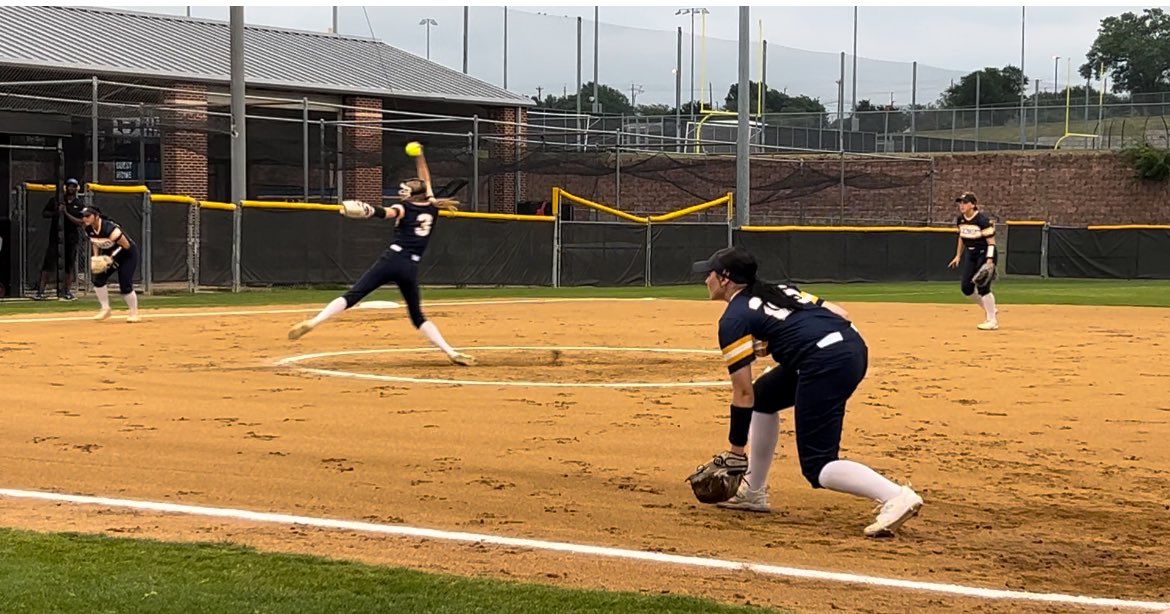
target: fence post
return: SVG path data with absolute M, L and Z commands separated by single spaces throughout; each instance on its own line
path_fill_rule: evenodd
M 12 234 L 16 244 L 16 258 L 19 266 L 12 284 L 15 289 L 15 293 L 10 291 L 10 296 L 23 297 L 27 288 L 27 219 L 26 215 L 27 207 L 27 191 L 23 184 L 19 184 L 14 191 L 16 197 L 13 210 L 14 226 Z
M 645 238 L 646 248 L 644 262 L 644 287 L 651 287 L 652 236 L 652 224 L 648 218 L 645 227 L 646 233 Z
M 303 202 L 309 202 L 310 164 L 309 160 L 310 156 L 309 147 L 309 105 L 307 97 L 302 97 L 302 134 L 303 148 L 302 152 L 303 180 Z
M 1040 256 L 1040 274 L 1042 278 L 1048 278 L 1049 274 L 1048 260 L 1049 248 L 1049 237 L 1050 225 L 1046 222 L 1042 228 L 1042 232 Z
M 471 147 L 472 161 L 472 186 L 471 199 L 472 211 L 479 212 L 479 194 L 480 190 L 479 179 L 479 119 L 477 113 L 472 119 Z
M 200 232 L 201 212 L 200 205 L 198 200 L 190 206 L 188 213 L 188 226 L 187 230 L 188 244 L 188 291 L 193 294 L 198 292 L 200 271 Z
M 727 195 L 728 200 L 727 209 L 727 217 L 726 221 L 727 227 L 727 247 L 733 247 L 734 231 L 734 192 L 728 192 Z
M 553 230 L 552 269 L 552 284 L 554 288 L 560 288 L 561 230 L 561 216 L 560 211 L 561 191 L 559 187 L 554 187 L 552 198 L 552 210 L 554 218 Z
M 615 154 L 616 158 L 615 167 L 615 207 L 621 209 L 621 142 L 622 130 L 620 128 L 615 131 Z
M 231 262 L 232 284 L 232 292 L 237 293 L 241 291 L 241 252 L 242 220 L 243 202 L 234 202 L 236 208 L 232 211 L 233 217 Z
M 143 279 L 145 294 L 150 295 L 153 289 L 153 247 L 152 243 L 153 239 L 152 226 L 152 201 L 150 192 L 148 190 L 142 194 L 143 204 L 143 252 L 142 256 L 143 268 Z
M 326 161 L 326 123 L 324 118 L 319 119 L 319 148 L 320 184 L 320 194 L 323 201 L 326 191 L 328 182 L 327 178 L 328 172 Z M 334 198 L 334 201 L 340 202 L 339 199 Z
M 95 183 L 100 183 L 99 166 L 99 111 L 98 107 L 99 101 L 99 81 L 97 76 L 93 76 L 91 83 L 91 151 L 91 161 L 92 167 L 90 180 Z

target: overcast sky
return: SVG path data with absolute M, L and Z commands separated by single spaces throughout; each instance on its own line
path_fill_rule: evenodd
M 985 66 L 1020 65 L 1021 7 L 864 7 L 859 8 L 857 97 L 886 103 L 892 95 L 898 105 L 910 102 L 912 78 L 910 62 L 919 61 L 918 102 L 932 102 L 953 78 Z M 690 99 L 690 17 L 676 16 L 674 7 L 601 7 L 599 81 L 638 95 L 638 102 L 675 102 L 676 27 L 684 26 L 683 101 Z M 754 7 L 751 14 L 753 39 L 757 39 L 761 20 L 768 46 L 768 86 L 820 98 L 828 107 L 836 106 L 840 51 L 851 52 L 853 7 Z M 524 7 L 508 9 L 508 90 L 534 96 L 539 86 L 545 94 L 574 90 L 576 75 L 576 16 L 584 17 L 583 81 L 593 80 L 593 7 Z M 426 30 L 418 21 L 429 16 L 440 24 L 431 28 L 431 59 L 460 71 L 462 67 L 463 8 L 459 6 L 405 7 L 340 7 L 339 28 L 342 34 L 375 38 L 418 55 L 426 55 Z M 1052 89 L 1055 55 L 1073 58 L 1073 82 L 1083 82 L 1075 74 L 1094 38 L 1102 18 L 1128 11 L 1140 12 L 1142 7 L 1028 7 L 1026 17 L 1025 72 L 1047 90 Z M 707 17 L 707 63 L 703 68 L 701 41 L 696 43 L 696 75 L 712 82 L 717 103 L 736 76 L 737 8 L 712 6 Z M 500 86 L 503 76 L 503 8 L 471 7 L 469 74 Z M 253 7 L 244 11 L 248 23 L 318 31 L 326 31 L 333 21 L 330 7 Z M 191 7 L 192 16 L 227 20 L 228 7 Z M 142 7 L 135 9 L 184 14 L 184 7 Z M 752 79 L 759 76 L 758 46 L 753 45 Z M 845 105 L 850 104 L 852 73 L 847 71 Z M 1058 73 L 1063 88 L 1067 67 L 1062 59 Z

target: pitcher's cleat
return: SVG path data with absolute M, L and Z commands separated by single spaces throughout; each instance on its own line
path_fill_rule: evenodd
M 128 316 L 125 321 L 128 323 L 138 323 L 141 321 L 140 316 L 136 315 L 132 316 Z
M 110 308 L 102 308 L 92 319 L 99 321 L 105 320 L 109 318 L 111 314 Z
M 291 340 L 296 340 L 303 336 L 315 328 L 315 327 L 310 320 L 306 320 L 297 324 L 290 329 L 288 333 L 288 338 Z
M 456 352 L 447 356 L 453 364 L 464 366 L 473 366 L 476 364 L 476 360 L 471 356 Z
M 999 329 L 997 320 L 988 320 L 984 322 L 977 325 L 978 330 L 985 330 L 989 331 L 991 330 L 995 330 Z
M 768 500 L 767 486 L 758 490 L 751 490 L 746 481 L 741 482 L 735 495 L 729 500 L 715 504 L 720 508 L 763 513 L 770 513 L 771 511 Z
M 877 516 L 874 523 L 865 528 L 864 533 L 867 537 L 890 537 L 906 522 L 917 515 L 923 504 L 923 500 L 909 485 L 903 486 L 900 493 L 877 508 Z

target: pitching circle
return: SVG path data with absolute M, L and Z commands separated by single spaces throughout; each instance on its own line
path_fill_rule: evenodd
M 290 367 L 304 373 L 333 377 L 388 382 L 435 385 L 561 388 L 604 388 L 617 389 L 729 387 L 728 380 L 681 382 L 561 382 L 539 381 L 498 381 L 443 378 L 428 378 L 353 372 L 340 370 L 312 368 L 301 364 L 307 362 L 331 357 L 377 354 L 406 354 L 439 351 L 431 347 L 417 348 L 392 348 L 314 353 L 288 357 L 276 361 L 276 366 Z M 718 355 L 719 351 L 702 349 L 609 347 L 605 346 L 480 346 L 463 348 L 472 353 L 498 351 L 574 351 Z

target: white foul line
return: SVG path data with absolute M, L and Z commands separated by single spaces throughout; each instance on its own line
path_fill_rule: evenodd
M 301 362 L 329 357 L 386 353 L 438 352 L 437 348 L 420 348 L 391 348 L 326 352 L 287 357 L 276 361 L 275 366 L 290 366 L 304 373 L 333 377 L 401 383 L 510 387 L 565 388 L 680 388 L 725 387 L 730 385 L 728 380 L 679 382 L 570 382 L 469 380 L 382 375 L 329 369 L 323 369 L 300 366 Z M 505 351 L 509 350 L 530 351 L 555 350 L 572 352 L 577 351 L 694 354 L 719 354 L 719 350 L 705 350 L 670 348 L 645 348 L 594 346 L 470 346 L 461 349 L 472 351 Z
M 321 308 L 290 308 L 286 309 L 272 309 L 184 312 L 162 312 L 144 311 L 140 312 L 144 321 L 167 318 L 192 318 L 306 313 L 317 313 Z M 425 303 L 423 307 L 438 306 L 448 306 L 544 303 L 583 302 L 624 301 L 648 301 L 659 300 L 652 297 L 638 298 L 607 298 L 597 297 L 555 298 L 538 298 L 531 298 L 467 301 L 458 300 L 430 302 Z M 93 319 L 92 315 L 79 316 L 38 317 L 26 318 L 10 318 L 0 317 L 0 326 L 8 324 L 28 324 L 46 322 L 65 322 L 88 321 Z
M 1095 607 L 1161 611 L 1170 608 L 1170 603 L 1164 603 L 1048 593 L 982 588 L 951 584 L 915 581 L 754 563 L 580 544 L 498 536 L 493 535 L 310 517 L 223 508 L 6 489 L 0 489 L 0 496 L 16 498 L 133 509 L 187 515 L 226 518 L 256 522 L 305 526 L 446 541 L 467 542 L 640 561 L 699 568 L 754 572 L 765 575 L 886 588 L 911 590 L 990 600 L 1015 600 Z

